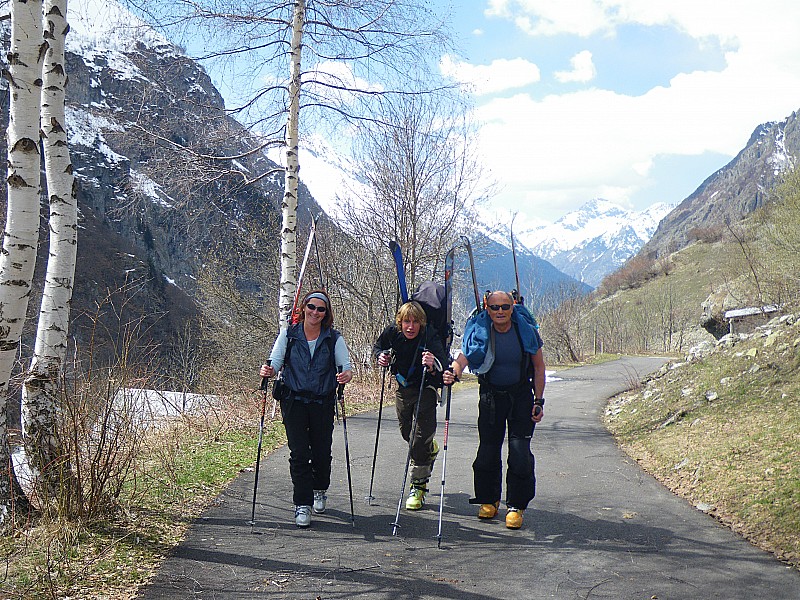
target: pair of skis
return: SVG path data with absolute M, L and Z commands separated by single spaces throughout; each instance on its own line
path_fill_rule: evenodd
M 298 278 L 290 316 L 291 324 L 296 324 L 299 320 L 299 313 L 302 308 L 297 306 L 301 296 L 302 284 L 309 258 L 312 246 L 313 245 L 316 251 L 316 255 L 321 287 L 325 289 L 325 284 L 322 272 L 318 246 L 316 242 L 316 226 L 321 213 L 315 217 L 312 213 L 309 234 L 302 263 L 298 274 Z

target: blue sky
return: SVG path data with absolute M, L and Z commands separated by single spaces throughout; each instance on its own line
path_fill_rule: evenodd
M 759 123 L 786 119 L 800 104 L 800 9 L 795 0 L 738 0 L 723 2 L 708 0 L 469 0 L 457 3 L 440 2 L 441 11 L 453 10 L 452 29 L 461 46 L 457 55 L 443 57 L 440 66 L 444 75 L 471 88 L 481 129 L 480 146 L 492 176 L 503 185 L 490 207 L 499 214 L 520 211 L 518 223 L 532 224 L 540 218 L 551 222 L 596 196 L 639 211 L 656 202 L 679 203 L 716 170 L 727 163 L 741 150 Z
M 480 130 L 475 146 L 482 155 L 489 177 L 500 185 L 488 208 L 494 222 L 510 221 L 511 212 L 519 212 L 514 228 L 522 231 L 539 223 L 554 221 L 592 199 L 601 198 L 638 211 L 660 201 L 677 205 L 717 169 L 725 165 L 744 147 L 754 129 L 763 122 L 783 120 L 800 106 L 800 4 L 797 0 L 441 0 L 430 0 L 430 6 L 444 15 L 460 47 L 437 61 L 443 76 L 469 89 Z M 113 41 L 101 37 L 98 17 L 113 3 L 100 0 L 74 0 L 69 3 L 74 34 L 94 35 L 96 43 Z M 332 193 L 335 173 L 321 179 L 320 189 Z M 330 62 L 320 69 L 347 69 Z M 305 162 L 304 179 L 312 173 Z

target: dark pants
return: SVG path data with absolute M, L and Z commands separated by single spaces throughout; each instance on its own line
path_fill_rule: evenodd
M 437 417 L 436 412 L 438 395 L 435 389 L 428 387 L 423 389 L 417 417 L 417 425 L 414 439 L 410 443 L 411 467 L 411 481 L 426 481 L 430 478 L 433 465 L 431 458 L 433 447 L 433 441 L 437 425 Z M 420 399 L 419 386 L 398 387 L 396 394 L 396 409 L 402 438 L 408 442 L 411 438 L 414 416 L 418 400 Z
M 500 501 L 502 491 L 502 447 L 508 426 L 508 451 L 506 481 L 506 502 L 509 507 L 524 509 L 535 495 L 535 460 L 530 448 L 531 439 L 535 425 L 531 419 L 533 396 L 529 388 L 524 386 L 511 392 L 499 392 L 485 384 L 480 384 L 478 424 L 479 445 L 476 457 L 473 463 L 475 502 L 482 504 Z
M 295 505 L 313 505 L 313 490 L 327 490 L 330 484 L 335 404 L 329 401 L 324 403 L 306 402 L 292 398 L 281 401 L 281 408 L 290 454 L 290 472 L 293 484 L 293 501 Z

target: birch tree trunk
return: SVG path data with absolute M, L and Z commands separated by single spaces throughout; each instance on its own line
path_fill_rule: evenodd
M 0 258 L 0 461 L 3 466 L 0 475 L 0 519 L 5 520 L 11 500 L 11 469 L 7 422 L 7 409 L 9 380 L 18 351 L 30 293 L 37 251 L 40 204 L 40 166 L 39 137 L 43 48 L 41 0 L 12 0 L 11 5 L 11 42 L 8 73 L 10 97 L 9 122 L 7 133 L 8 163 L 7 192 L 7 211 L 2 254 Z
M 289 109 L 286 130 L 286 162 L 284 195 L 281 207 L 282 211 L 280 295 L 279 299 L 280 323 L 282 328 L 288 326 L 291 315 L 292 305 L 297 285 L 296 271 L 297 267 L 296 241 L 299 170 L 299 132 L 302 40 L 306 9 L 305 0 L 295 0 L 292 21 L 292 36 L 290 50 L 290 78 L 288 90 Z
M 49 253 L 34 352 L 24 383 L 22 399 L 22 420 L 23 440 L 28 464 L 33 473 L 42 474 L 51 482 L 57 474 L 54 469 L 50 469 L 52 477 L 47 477 L 46 466 L 55 464 L 58 453 L 56 434 L 57 393 L 66 355 L 71 300 L 75 273 L 77 244 L 77 200 L 65 126 L 65 91 L 67 80 L 65 69 L 64 49 L 68 25 L 66 21 L 67 0 L 44 0 L 44 38 L 49 45 L 44 57 L 41 120 L 44 159 L 50 210 L 49 227 Z

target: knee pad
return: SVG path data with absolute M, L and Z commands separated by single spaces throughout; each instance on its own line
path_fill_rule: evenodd
M 532 473 L 533 465 L 533 457 L 530 448 L 530 439 L 522 438 L 509 438 L 508 468 L 518 476 L 525 477 Z

